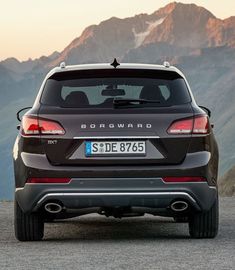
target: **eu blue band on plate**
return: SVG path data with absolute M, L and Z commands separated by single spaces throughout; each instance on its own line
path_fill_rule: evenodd
M 86 149 L 85 152 L 86 150 L 86 155 L 91 155 L 91 142 L 86 142 L 85 146 L 87 147 L 85 147 Z

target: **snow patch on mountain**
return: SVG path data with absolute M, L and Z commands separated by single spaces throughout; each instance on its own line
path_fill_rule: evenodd
M 148 26 L 146 30 L 147 31 L 136 33 L 136 31 L 134 27 L 132 30 L 132 31 L 135 37 L 135 48 L 139 47 L 140 46 L 141 46 L 145 39 L 155 27 L 159 25 L 164 21 L 165 17 L 160 19 L 159 19 L 153 22 L 154 21 L 150 22 L 146 22 L 147 25 L 148 23 Z

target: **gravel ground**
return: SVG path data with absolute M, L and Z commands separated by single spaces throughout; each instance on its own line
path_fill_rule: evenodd
M 220 229 L 219 234 L 216 239 L 202 240 L 193 240 L 189 238 L 187 224 L 176 224 L 172 219 L 166 218 L 155 217 L 148 215 L 144 217 L 136 218 L 117 219 L 104 217 L 96 215 L 89 215 L 74 219 L 62 221 L 55 223 L 46 224 L 44 241 L 38 242 L 19 242 L 15 239 L 13 229 L 13 203 L 9 202 L 0 202 L 0 222 L 1 226 L 0 235 L 0 270 L 21 269 L 135 269 L 206 269 L 235 269 L 235 197 L 232 198 L 222 198 L 220 201 Z

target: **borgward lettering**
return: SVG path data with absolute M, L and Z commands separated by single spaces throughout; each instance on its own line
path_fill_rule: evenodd
M 117 124 L 118 128 L 124 128 L 126 126 L 123 124 Z
M 150 129 L 152 128 L 152 124 L 148 123 L 144 124 L 140 123 L 135 124 L 131 123 L 118 123 L 116 124 L 112 123 L 106 124 L 102 123 L 98 124 L 90 123 L 92 124 L 81 124 L 81 129 L 88 129 L 103 128 L 107 128 L 112 129 L 116 128 L 121 129 L 126 128 L 130 129 L 137 128 L 139 129 L 144 128 Z

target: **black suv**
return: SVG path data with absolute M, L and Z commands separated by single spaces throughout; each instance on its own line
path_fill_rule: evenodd
M 185 76 L 177 68 L 170 66 L 167 62 L 163 65 L 119 64 L 116 60 L 111 64 L 100 64 L 67 66 L 63 63 L 49 72 L 44 81 L 32 108 L 23 116 L 19 134 L 15 143 L 13 153 L 15 176 L 15 230 L 16 238 L 22 241 L 39 240 L 43 238 L 44 223 L 51 220 L 68 218 L 93 213 L 120 218 L 125 217 L 140 216 L 146 213 L 154 215 L 172 217 L 177 221 L 188 222 L 190 235 L 194 238 L 214 238 L 218 233 L 218 193 L 217 189 L 218 149 L 209 120 L 209 110 L 196 104 Z

